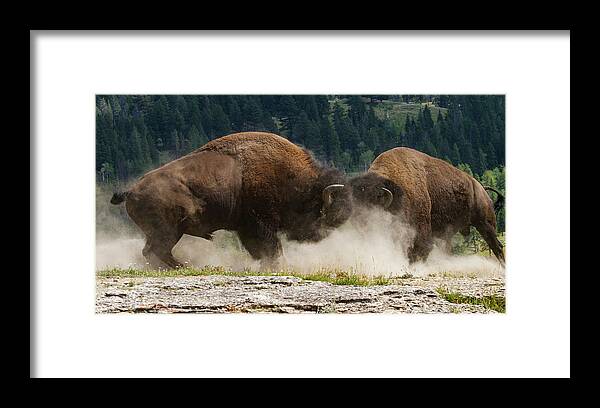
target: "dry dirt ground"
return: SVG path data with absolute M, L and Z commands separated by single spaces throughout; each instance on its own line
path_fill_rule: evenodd
M 140 278 L 134 277 L 97 277 L 96 313 L 238 313 L 243 312 L 312 313 L 497 313 L 481 305 L 449 303 L 435 289 L 440 288 L 465 295 L 479 297 L 493 295 L 504 297 L 504 278 L 439 277 L 403 278 L 394 279 L 390 285 L 361 286 L 337 285 L 325 282 L 305 280 L 290 276 L 235 276 L 213 275 L 209 276 Z

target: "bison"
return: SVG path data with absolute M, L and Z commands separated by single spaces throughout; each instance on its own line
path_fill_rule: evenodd
M 471 176 L 444 161 L 410 148 L 397 147 L 380 154 L 373 162 L 367 172 L 350 180 L 354 198 L 358 203 L 369 206 L 378 206 L 384 208 L 415 229 L 415 238 L 408 250 L 409 261 L 426 260 L 433 246 L 433 238 L 442 239 L 449 251 L 451 239 L 458 231 L 467 236 L 471 226 L 476 227 L 499 261 L 504 265 L 504 256 L 502 246 L 496 235 L 496 211 L 501 207 L 504 197 L 495 190 L 483 186 Z M 491 189 L 499 195 L 494 204 L 484 189 Z
M 289 239 L 299 241 L 318 241 L 349 218 L 352 211 L 352 195 L 344 174 L 337 170 L 321 166 L 306 150 L 275 134 L 259 132 L 241 132 L 215 139 L 194 151 L 144 175 L 127 191 L 114 194 L 110 203 L 118 204 L 124 201 L 128 215 L 145 234 L 146 242 L 142 252 L 146 259 L 154 266 L 160 265 L 157 259 L 172 269 L 183 265 L 172 256 L 171 250 L 185 233 L 210 240 L 214 231 L 221 229 L 236 231 L 242 244 L 254 259 L 260 259 L 262 268 L 272 268 L 283 251 L 278 232 L 286 234 Z

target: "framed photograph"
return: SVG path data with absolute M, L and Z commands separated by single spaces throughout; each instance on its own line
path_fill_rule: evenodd
M 569 195 L 548 202 L 544 197 L 558 183 L 569 186 L 570 32 L 476 33 L 428 32 L 344 33 L 261 32 L 217 33 L 56 32 L 31 32 L 33 93 L 35 245 L 32 281 L 32 377 L 569 377 Z M 548 297 L 560 290 L 560 302 Z

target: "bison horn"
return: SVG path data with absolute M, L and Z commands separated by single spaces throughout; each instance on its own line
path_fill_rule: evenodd
M 333 184 L 328 186 L 323 189 L 323 199 L 324 205 L 325 207 L 329 207 L 333 202 L 333 192 L 340 189 L 344 188 L 344 184 Z
M 385 208 L 388 208 L 391 204 L 393 200 L 393 193 L 388 189 L 384 187 L 382 187 L 383 192 L 384 190 L 385 196 L 383 203 L 383 207 Z

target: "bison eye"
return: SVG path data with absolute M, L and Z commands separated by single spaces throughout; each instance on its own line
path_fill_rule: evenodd
M 363 191 L 365 191 L 365 187 L 361 187 L 361 191 L 365 192 Z

